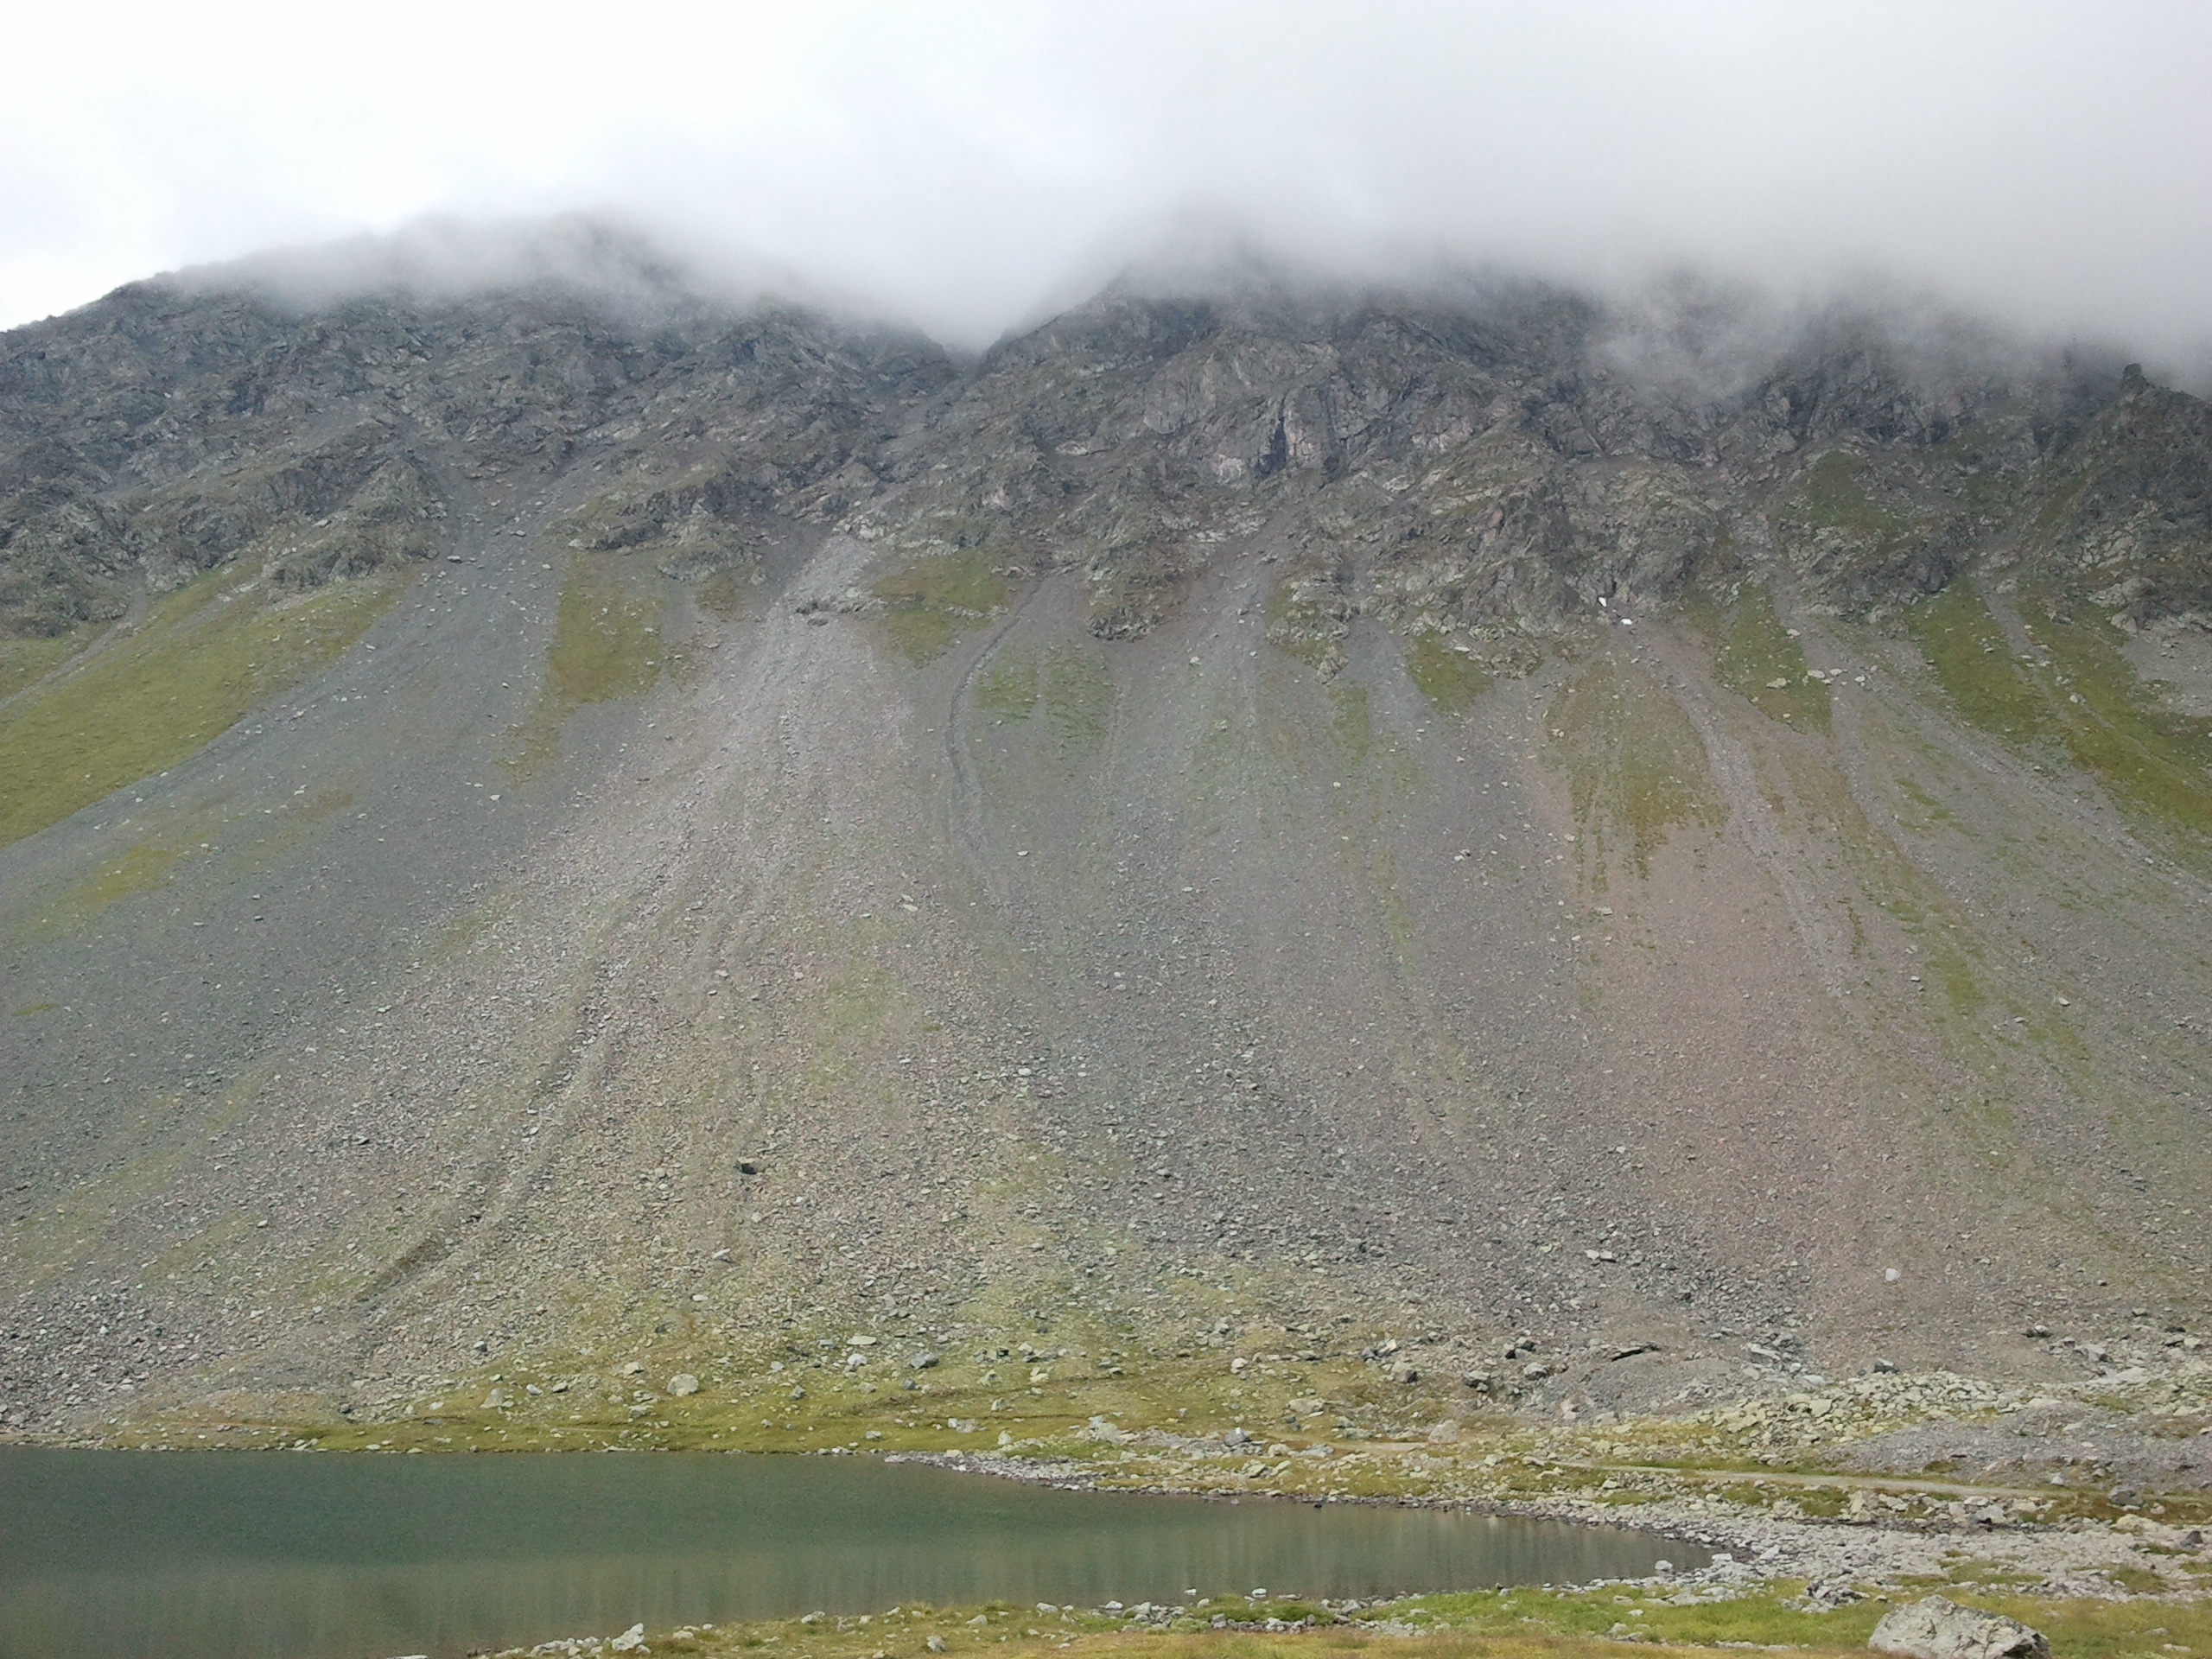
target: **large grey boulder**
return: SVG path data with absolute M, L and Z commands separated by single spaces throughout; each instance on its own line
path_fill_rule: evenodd
M 1878 1624 L 1868 1643 L 1872 1650 L 1917 1659 L 2049 1659 L 2049 1644 L 2044 1634 L 2015 1620 L 1956 1604 L 1942 1596 L 1932 1596 L 1892 1611 Z

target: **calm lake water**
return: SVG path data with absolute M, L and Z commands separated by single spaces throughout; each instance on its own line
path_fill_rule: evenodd
M 882 1609 L 905 1603 L 1168 1601 L 1264 1587 L 1276 1594 L 1331 1598 L 1644 1574 L 1661 1556 L 1687 1567 L 1707 1559 L 1693 1546 L 1630 1530 L 1381 1508 L 1071 1492 L 872 1459 L 671 1454 L 404 1457 L 69 1451 L 0 1448 L 0 1656 L 146 1656 L 154 1659 L 369 1659 L 406 1653 L 442 1656 L 627 1628 Z

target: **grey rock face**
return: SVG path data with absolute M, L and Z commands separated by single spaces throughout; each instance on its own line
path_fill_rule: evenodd
M 1453 293 L 1154 298 L 1116 289 L 996 349 L 965 374 L 929 343 L 767 303 L 741 311 L 669 293 L 649 318 L 587 294 L 542 287 L 432 302 L 399 293 L 337 302 L 305 318 L 260 295 L 147 283 L 0 340 L 0 632 L 54 633 L 119 613 L 135 585 L 159 591 L 241 557 L 297 588 L 443 550 L 467 479 L 510 469 L 544 474 L 611 442 L 626 457 L 574 512 L 566 539 L 584 550 L 652 548 L 684 580 L 754 563 L 762 516 L 852 525 L 891 549 L 987 548 L 995 563 L 1089 574 L 1093 631 L 1112 639 L 1150 632 L 1193 578 L 1267 524 L 1299 552 L 1274 636 L 1332 666 L 1357 617 L 1422 632 L 1467 630 L 1503 662 L 1606 598 L 1630 607 L 1675 601 L 1697 582 L 1741 582 L 1778 556 L 1821 601 L 1846 615 L 1877 612 L 1943 587 L 1968 557 L 2008 531 L 2135 625 L 2204 609 L 2209 417 L 2198 399 L 2063 363 L 2028 363 L 1973 340 L 1905 342 L 1876 316 L 1827 316 L 1717 378 L 1655 371 L 1653 323 L 1533 283 Z

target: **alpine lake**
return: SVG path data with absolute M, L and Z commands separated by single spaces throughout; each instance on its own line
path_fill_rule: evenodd
M 0 1659 L 380 1659 L 395 1655 L 451 1656 L 624 1629 L 878 1611 L 899 1605 L 1185 1603 L 1220 1592 L 1337 1599 L 1648 1575 L 1662 1557 L 1687 1568 L 1707 1560 L 1694 1546 L 1647 1532 L 1391 1505 L 1219 1499 L 1071 1491 L 880 1459 L 684 1453 L 398 1457 L 0 1448 Z

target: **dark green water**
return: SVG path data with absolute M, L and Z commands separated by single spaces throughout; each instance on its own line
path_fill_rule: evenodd
M 845 1459 L 670 1454 L 404 1457 L 0 1450 L 0 1655 L 5 1658 L 369 1659 L 406 1653 L 439 1656 L 647 1626 L 882 1609 L 905 1603 L 1183 1601 L 1188 1591 L 1339 1597 L 1645 1574 L 1657 1558 L 1701 1566 L 1695 1547 L 1634 1531 L 1362 1506 L 1196 1500 L 1055 1491 L 931 1468 Z

